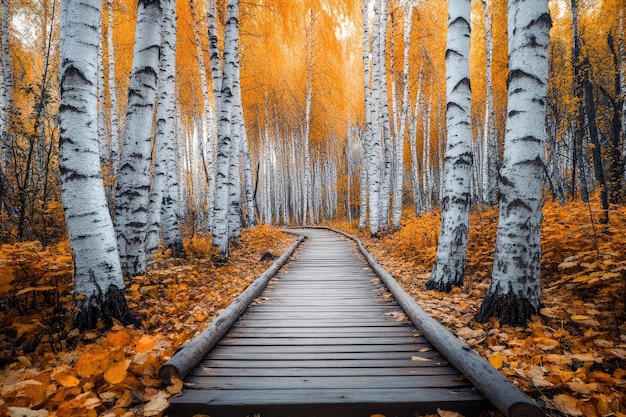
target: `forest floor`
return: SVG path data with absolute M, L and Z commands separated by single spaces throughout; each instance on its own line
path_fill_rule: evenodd
M 446 293 L 425 289 L 435 259 L 441 212 L 432 212 L 419 218 L 408 213 L 400 231 L 374 238 L 345 222 L 329 224 L 359 237 L 386 270 L 394 276 L 428 313 L 444 325 L 529 395 L 545 404 L 549 416 L 626 417 L 626 207 L 611 209 L 609 225 L 603 225 L 598 222 L 600 211 L 596 204 L 570 203 L 564 207 L 550 202 L 545 205 L 542 232 L 542 282 L 544 307 L 540 315 L 533 317 L 526 328 L 501 325 L 495 319 L 482 325 L 474 320 L 489 285 L 498 218 L 496 209 L 476 210 L 471 215 L 466 277 L 463 286 Z
M 179 393 L 183 385 L 179 379 L 166 387 L 161 385 L 158 374 L 160 367 L 180 345 L 200 332 L 274 261 L 260 259 L 267 253 L 280 256 L 296 238 L 268 226 L 258 226 L 244 231 L 238 245 L 232 248 L 230 263 L 216 265 L 210 238 L 197 237 L 185 242 L 187 259 L 172 259 L 168 252 L 157 253 L 148 274 L 133 278 L 127 285 L 127 298 L 130 307 L 142 323 L 141 328 L 117 325 L 107 330 L 101 328 L 81 333 L 71 327 L 73 299 L 71 283 L 72 264 L 68 242 L 44 249 L 34 242 L 0 246 L 0 416 L 23 417 L 110 417 L 161 416 L 168 405 L 168 398 Z
M 142 322 L 142 328 L 115 326 L 110 330 L 98 329 L 81 333 L 71 328 L 73 297 L 71 286 L 71 256 L 67 242 L 44 249 L 34 242 L 0 246 L 0 414 L 16 417 L 124 416 L 163 416 L 170 397 L 181 392 L 182 380 L 165 387 L 158 381 L 158 369 L 182 343 L 201 331 L 272 262 L 260 260 L 264 253 L 281 254 L 294 239 L 265 225 L 246 231 L 228 264 L 216 266 L 209 238 L 197 237 L 186 242 L 187 259 L 171 259 L 168 252 L 156 254 L 150 273 L 127 282 L 127 300 Z M 530 395 L 546 404 L 550 416 L 607 416 L 626 417 L 626 323 L 625 301 L 626 279 L 626 206 L 613 209 L 608 227 L 597 222 L 598 207 L 573 202 L 564 208 L 548 202 L 544 209 L 542 274 L 544 309 L 525 328 L 502 326 L 495 320 L 483 325 L 473 321 L 489 283 L 497 220 L 496 210 L 478 210 L 472 213 L 466 284 L 448 294 L 424 289 L 435 257 L 440 217 L 436 211 L 418 218 L 408 213 L 400 231 L 374 239 L 345 222 L 331 224 L 360 237 L 381 263 L 413 295 L 424 308 Z M 458 414 L 441 411 L 438 416 L 452 417 Z

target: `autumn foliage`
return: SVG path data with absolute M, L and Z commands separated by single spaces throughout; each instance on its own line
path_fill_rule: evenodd
M 601 225 L 598 220 L 601 213 L 599 205 L 574 202 L 564 206 L 547 202 L 543 212 L 542 242 L 543 308 L 540 316 L 535 316 L 526 328 L 503 326 L 495 319 L 482 325 L 474 320 L 489 284 L 498 216 L 497 209 L 475 210 L 471 216 L 466 278 L 463 286 L 447 294 L 424 289 L 436 254 L 440 216 L 434 211 L 419 218 L 409 215 L 401 231 L 374 240 L 364 233 L 358 235 L 381 263 L 417 300 L 432 315 L 531 396 L 546 404 L 549 416 L 626 416 L 626 312 L 625 305 L 626 275 L 626 206 L 612 208 L 610 225 Z M 339 227 L 350 228 L 346 222 Z
M 195 237 L 185 242 L 188 259 L 173 259 L 167 251 L 156 254 L 150 272 L 127 283 L 127 297 L 130 306 L 142 323 L 141 327 L 114 325 L 111 330 L 99 329 L 83 333 L 71 328 L 73 301 L 71 282 L 72 263 L 67 242 L 43 250 L 37 242 L 0 246 L 0 366 L 0 415 L 73 417 L 78 416 L 160 416 L 168 404 L 167 398 L 182 391 L 182 381 L 177 380 L 167 387 L 161 386 L 157 371 L 180 345 L 201 331 L 244 289 L 272 263 L 261 259 L 265 253 L 281 254 L 294 239 L 265 225 L 245 230 L 228 264 L 215 265 L 210 238 Z

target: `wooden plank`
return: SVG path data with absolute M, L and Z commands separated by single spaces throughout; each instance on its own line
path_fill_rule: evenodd
M 204 359 L 210 358 L 215 354 L 222 352 L 231 352 L 243 355 L 273 353 L 295 353 L 299 354 L 308 353 L 344 353 L 369 352 L 367 353 L 380 352 L 388 353 L 391 352 L 405 352 L 410 357 L 419 353 L 423 353 L 415 349 L 420 346 L 408 345 L 342 345 L 320 346 L 284 346 L 280 347 L 274 346 L 231 346 L 223 347 L 218 344 L 212 350 Z M 428 349 L 434 352 L 434 347 L 424 340 L 422 343 L 425 345 L 419 350 Z
M 437 363 L 442 361 L 437 351 L 419 352 L 378 351 L 368 352 L 337 352 L 305 353 L 293 353 L 286 351 L 275 353 L 266 353 L 258 354 L 250 353 L 242 354 L 234 349 L 220 349 L 206 358 L 209 360 L 220 360 L 262 361 L 291 360 L 295 361 L 324 360 L 328 361 L 349 360 L 372 361 L 380 359 L 400 359 L 412 363 L 428 365 L 430 361 Z M 421 358 L 420 360 L 412 360 L 413 356 Z M 228 346 L 220 344 L 219 346 L 223 347 Z
M 353 328 L 349 327 L 319 328 L 312 327 L 304 328 L 298 328 L 286 327 L 273 329 L 264 327 L 260 328 L 251 327 L 245 328 L 233 328 L 224 336 L 228 338 L 243 337 L 272 337 L 276 338 L 293 337 L 301 338 L 308 337 L 341 337 L 345 336 L 356 337 L 394 337 L 405 336 L 412 337 L 415 331 L 408 327 L 403 328 L 395 327 L 390 328 L 380 327 L 375 327 Z
M 252 376 L 244 378 L 238 378 L 215 376 L 191 376 L 187 378 L 187 383 L 193 385 L 194 389 L 211 390 L 215 389 L 228 390 L 252 390 L 323 389 L 343 389 L 347 386 L 351 389 L 366 388 L 379 388 L 383 389 L 406 388 L 455 388 L 471 386 L 466 380 L 457 380 L 454 375 L 429 375 L 425 376 L 419 375 L 369 376 L 324 376 L 320 377 L 307 375 L 300 377 L 277 376 L 272 378 Z
M 213 367 L 215 368 L 201 367 L 196 367 L 190 375 L 200 377 L 218 376 L 234 378 L 249 377 L 266 377 L 291 376 L 322 377 L 339 376 L 348 377 L 361 376 L 365 377 L 384 376 L 393 376 L 404 375 L 408 376 L 419 375 L 423 376 L 432 375 L 452 375 L 460 379 L 460 374 L 454 368 L 447 366 L 445 367 L 440 366 L 436 367 L 365 367 L 361 368 L 355 367 L 345 368 L 341 367 L 331 368 L 297 368 L 293 367 L 283 368 L 272 367 L 266 368 L 251 368 L 245 367 L 235 368 Z
M 213 417 L 240 417 L 256 415 L 278 417 L 302 417 L 325 416 L 360 417 L 378 413 L 389 416 L 404 417 L 426 414 L 436 414 L 438 409 L 457 410 L 468 417 L 477 416 L 486 405 L 485 399 L 472 389 L 453 390 L 438 388 L 427 389 L 421 388 L 405 388 L 390 390 L 381 397 L 379 389 L 332 390 L 314 390 L 314 396 L 311 390 L 248 390 L 244 391 L 200 390 L 189 390 L 183 403 L 182 397 L 171 399 L 167 414 L 172 417 L 199 414 L 209 414 Z M 255 399 L 254 403 L 249 402 L 251 398 Z
M 341 359 L 301 360 L 264 360 L 260 359 L 250 360 L 241 359 L 231 360 L 214 360 L 202 361 L 199 366 L 209 368 L 315 368 L 388 368 L 398 368 L 413 367 L 418 368 L 425 367 L 450 366 L 449 362 L 442 358 L 438 358 L 425 362 L 418 362 L 407 359 L 381 359 L 375 360 Z
M 347 338 L 349 337 L 339 338 L 328 338 L 320 337 L 300 338 L 296 337 L 282 338 L 279 340 L 269 337 L 266 338 L 261 337 L 257 338 L 243 338 L 231 339 L 225 338 L 220 341 L 220 345 L 224 346 L 231 345 L 252 345 L 256 346 L 263 345 L 269 346 L 300 345 L 359 345 L 363 344 L 368 345 L 373 344 L 388 345 L 407 344 L 409 345 L 414 344 L 414 340 L 410 337 L 369 338 L 365 337 Z

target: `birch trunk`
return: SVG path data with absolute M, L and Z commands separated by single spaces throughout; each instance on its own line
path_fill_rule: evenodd
M 113 225 L 108 210 L 98 154 L 99 144 L 97 128 L 97 78 L 98 46 L 101 41 L 101 0 L 64 0 L 62 4 L 61 16 L 60 73 L 59 142 L 59 164 L 62 186 L 63 204 L 74 264 L 74 293 L 76 304 L 74 324 L 82 329 L 95 328 L 100 319 L 110 326 L 115 318 L 124 324 L 138 324 L 129 311 L 125 298 L 124 285 Z
M 197 20 L 194 0 L 189 0 L 191 18 L 194 23 L 194 27 L 193 31 L 200 76 L 200 80 L 204 107 L 203 135 L 207 142 L 201 141 L 201 150 L 205 168 L 205 173 L 207 185 L 206 202 L 206 215 L 208 222 L 208 231 L 211 231 L 212 225 L 211 223 L 214 205 L 215 187 L 215 122 L 210 102 L 208 82 L 206 74 L 206 69 L 202 45 L 198 33 Z M 219 54 L 218 57 L 218 67 L 219 69 Z
M 213 224 L 213 245 L 217 246 L 220 256 L 229 257 L 228 209 L 229 197 L 229 166 L 234 146 L 233 145 L 231 128 L 232 124 L 232 98 L 233 80 L 237 57 L 237 45 L 236 41 L 238 21 L 238 0 L 228 0 L 228 12 L 225 31 L 223 58 L 224 66 L 222 74 L 219 111 L 220 115 L 217 126 L 217 164 L 216 191 Z
M 381 229 L 380 224 L 381 172 L 381 167 L 382 145 L 381 141 L 382 133 L 380 123 L 381 92 L 379 87 L 380 83 L 379 79 L 380 75 L 378 58 L 380 50 L 379 32 L 375 26 L 373 30 L 371 54 L 373 63 L 372 69 L 373 73 L 372 81 L 371 93 L 367 92 L 368 80 L 365 81 L 366 95 L 371 94 L 371 110 L 366 109 L 366 116 L 368 111 L 371 111 L 371 133 L 367 135 L 368 171 L 369 214 L 370 236 L 377 236 Z M 365 38 L 364 42 L 367 46 L 364 52 L 365 56 L 369 56 L 370 52 L 369 47 L 369 31 L 368 2 L 364 1 L 363 11 L 364 17 L 364 34 Z M 374 22 L 378 22 L 380 17 L 380 0 L 374 1 Z M 369 59 L 364 58 L 367 67 Z
M 423 207 L 422 196 L 422 189 L 420 186 L 419 163 L 417 148 L 417 127 L 419 119 L 418 114 L 419 105 L 421 98 L 421 79 L 416 96 L 415 110 L 412 113 L 410 122 L 409 133 L 409 143 L 411 155 L 411 178 L 413 193 L 414 211 L 417 216 L 421 216 Z
M 115 221 L 123 273 L 128 276 L 143 274 L 146 270 L 146 244 L 147 210 L 149 198 L 151 161 L 152 131 L 156 93 L 159 61 L 161 22 L 161 6 L 157 0 L 140 0 L 138 4 L 138 15 L 132 68 L 128 98 L 128 105 L 121 158 L 117 178 Z
M 389 212 L 393 155 L 391 140 L 391 132 L 387 84 L 386 41 L 388 12 L 387 7 L 387 0 L 380 0 L 380 19 L 379 27 L 380 33 L 379 37 L 380 47 L 378 57 L 378 77 L 380 88 L 380 122 L 382 130 L 383 158 L 382 156 L 383 172 L 383 176 L 380 190 L 380 229 L 384 231 L 388 230 L 389 218 Z
M 212 78 L 212 86 L 214 102 L 214 112 L 216 115 L 220 114 L 220 100 L 222 89 L 222 72 L 220 56 L 219 39 L 217 23 L 216 0 L 207 0 L 207 4 L 208 8 L 207 13 L 210 65 Z
M 431 278 L 426 283 L 426 288 L 449 292 L 453 287 L 462 285 L 465 271 L 471 194 L 472 156 L 472 139 L 470 117 L 470 89 L 469 66 L 470 38 L 470 0 L 449 0 L 448 21 L 448 36 L 446 56 L 447 92 L 447 106 L 446 115 L 447 137 L 443 183 L 441 227 L 436 259 Z
M 175 67 L 176 59 L 176 17 L 175 2 L 171 0 L 161 0 L 162 14 L 162 30 L 158 85 L 158 104 L 156 122 L 156 161 L 154 169 L 149 208 L 148 221 L 147 252 L 151 255 L 158 247 L 160 230 L 163 230 L 165 247 L 172 250 L 172 256 L 177 257 L 185 256 L 182 239 L 177 219 L 175 202 L 178 194 L 177 181 L 172 173 L 176 173 L 177 169 L 175 163 L 175 129 L 176 95 L 171 93 L 176 91 Z
M 485 204 L 489 205 L 493 205 L 497 202 L 498 144 L 495 126 L 495 113 L 493 101 L 492 70 L 493 44 L 492 21 L 489 10 L 489 0 L 482 0 L 484 12 L 486 51 L 486 98 L 485 121 L 483 137 L 484 138 L 482 167 L 483 191 L 482 199 Z
M 120 126 L 118 112 L 118 106 L 116 82 L 115 69 L 115 49 L 113 37 L 113 0 L 107 0 L 107 46 L 108 64 L 107 69 L 108 87 L 110 107 L 110 155 L 114 174 L 119 167 L 120 149 Z
M 392 225 L 395 230 L 399 230 L 402 213 L 403 194 L 404 172 L 404 149 L 406 126 L 408 116 L 410 108 L 409 83 L 409 57 L 412 26 L 413 5 L 410 1 L 404 4 L 405 15 L 403 39 L 404 40 L 403 73 L 403 91 L 402 106 L 399 127 L 396 137 L 395 156 L 395 179 L 393 191 Z
M 9 34 L 10 23 L 9 14 L 9 0 L 2 0 L 2 19 L 0 29 L 0 33 L 2 44 L 2 70 L 3 80 L 2 91 L 3 97 L 2 117 L 0 120 L 1 126 L 0 134 L 1 146 L 3 154 L 2 157 L 2 164 L 1 168 L 6 169 L 10 163 L 11 157 L 11 150 L 12 146 L 10 142 L 11 139 L 8 130 L 9 122 L 12 116 L 13 108 L 13 77 L 12 62 L 10 53 Z
M 541 254 L 542 188 L 545 146 L 545 109 L 547 98 L 548 76 L 548 47 L 551 22 L 547 0 L 510 0 L 508 20 L 509 52 L 509 89 L 503 166 L 500 173 L 500 210 L 491 284 L 476 319 L 485 322 L 492 316 L 499 317 L 502 324 L 525 325 L 532 315 L 538 314 L 542 306 L 541 293 Z

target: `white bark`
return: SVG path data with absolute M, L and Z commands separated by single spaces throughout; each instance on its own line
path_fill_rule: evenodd
M 393 191 L 392 225 L 394 229 L 399 230 L 402 213 L 403 194 L 404 172 L 404 148 L 407 120 L 410 109 L 409 82 L 409 56 L 411 40 L 413 5 L 410 1 L 404 4 L 404 27 L 403 40 L 404 45 L 403 68 L 403 92 L 402 105 L 399 128 L 396 135 L 395 152 L 395 179 Z
M 422 193 L 422 188 L 420 184 L 419 162 L 417 148 L 418 124 L 420 120 L 419 116 L 419 112 L 423 107 L 421 104 L 421 89 L 422 79 L 420 78 L 417 91 L 414 110 L 411 114 L 409 129 L 409 143 L 411 155 L 411 178 L 413 194 L 414 211 L 417 216 L 421 216 L 423 208 Z
M 208 232 L 212 227 L 211 221 L 213 213 L 215 192 L 215 119 L 211 107 L 208 83 L 202 45 L 198 33 L 197 20 L 194 0 L 189 0 L 191 17 L 194 24 L 193 30 L 200 76 L 200 81 L 204 106 L 203 135 L 206 139 L 206 143 L 201 140 L 201 150 L 205 168 L 205 172 L 207 184 L 206 203 L 207 203 L 206 214 L 208 222 Z M 217 66 L 219 75 L 219 55 L 217 55 Z
M 367 160 L 366 150 L 365 135 L 364 131 L 359 130 L 358 135 L 358 139 L 360 162 L 360 184 L 359 188 L 360 192 L 359 197 L 359 230 L 364 230 L 367 226 L 367 209 L 368 189 L 367 185 L 368 183 Z
M 233 155 L 232 126 L 232 92 L 238 50 L 236 41 L 238 22 L 238 0 L 229 0 L 224 42 L 223 61 L 224 65 L 222 74 L 218 124 L 217 125 L 217 164 L 216 191 L 213 224 L 213 245 L 217 247 L 221 256 L 229 256 L 228 210 L 229 196 L 229 169 L 230 159 Z
M 366 78 L 365 83 L 365 96 L 371 95 L 370 108 L 366 108 L 366 132 L 367 132 L 367 114 L 370 112 L 371 127 L 370 132 L 366 134 L 366 138 L 368 159 L 368 182 L 369 204 L 369 219 L 370 235 L 377 236 L 380 230 L 381 163 L 382 149 L 382 130 L 381 130 L 379 113 L 381 98 L 381 94 L 379 86 L 379 81 L 380 73 L 378 69 L 379 63 L 377 57 L 380 53 L 379 31 L 374 28 L 373 32 L 371 53 L 373 57 L 371 92 L 368 86 L 370 80 Z M 364 0 L 363 12 L 364 18 L 364 42 L 365 48 L 364 55 L 364 59 L 367 69 L 369 64 L 370 47 L 368 7 L 368 2 Z M 380 11 L 380 0 L 376 0 L 374 3 L 375 22 L 379 21 Z M 366 77 L 368 76 L 370 70 L 366 70 Z
M 110 323 L 113 316 L 125 324 L 133 322 L 124 299 L 124 285 L 113 225 L 108 210 L 100 168 L 97 123 L 97 80 L 98 46 L 100 42 L 101 0 L 63 0 L 61 13 L 60 82 L 59 133 L 60 137 L 59 162 L 62 185 L 63 204 L 74 264 L 74 293 L 77 306 L 75 323 L 81 327 L 94 327 L 100 318 Z
M 461 285 L 464 277 L 468 235 L 471 192 L 472 160 L 472 141 L 470 117 L 470 93 L 469 63 L 470 41 L 470 0 L 449 0 L 448 17 L 448 36 L 446 56 L 447 92 L 447 106 L 446 115 L 447 137 L 445 156 L 442 202 L 442 215 L 440 235 L 438 243 L 437 256 L 431 277 L 426 284 L 427 288 L 443 291 L 451 291 L 452 287 Z
M 380 123 L 382 131 L 382 140 L 383 148 L 382 152 L 383 176 L 381 183 L 380 194 L 380 230 L 385 231 L 388 229 L 389 219 L 389 208 L 390 202 L 393 155 L 391 136 L 391 132 L 387 84 L 386 41 L 388 12 L 387 7 L 387 0 L 380 0 L 379 38 L 380 46 L 378 57 L 378 79 L 380 90 Z
M 156 120 L 156 160 L 154 168 L 148 216 L 148 233 L 146 243 L 148 254 L 153 253 L 158 247 L 160 230 L 163 230 L 165 248 L 171 248 L 175 257 L 183 254 L 183 245 L 176 212 L 176 204 L 178 193 L 178 182 L 176 176 L 177 167 L 175 161 L 175 127 L 176 99 L 176 80 L 175 76 L 176 56 L 176 13 L 174 0 L 161 0 L 162 14 L 162 29 L 158 83 L 158 104 Z
M 10 53 L 9 34 L 10 27 L 9 10 L 9 0 L 2 0 L 2 19 L 0 29 L 0 33 L 2 44 L 2 73 L 3 77 L 2 94 L 2 105 L 0 123 L 0 146 L 2 150 L 2 164 L 1 168 L 5 169 L 9 165 L 11 157 L 11 151 L 10 136 L 7 130 L 8 126 L 8 122 L 11 116 L 13 107 L 13 79 L 12 62 Z
M 116 172 L 119 166 L 120 148 L 120 128 L 118 112 L 118 106 L 116 82 L 115 69 L 115 50 L 113 36 L 113 0 L 107 0 L 107 13 L 108 17 L 107 26 L 108 69 L 107 73 L 110 108 L 110 156 L 114 172 Z
M 138 15 L 131 77 L 129 90 L 126 123 L 124 131 L 123 146 L 117 178 L 115 222 L 123 271 L 125 275 L 137 275 L 146 271 L 146 249 L 145 245 L 147 220 L 148 197 L 150 186 L 152 127 L 156 94 L 160 44 L 161 10 L 159 2 L 155 0 L 140 0 L 138 4 Z
M 209 41 L 209 47 L 210 63 L 212 78 L 212 85 L 214 101 L 214 111 L 216 115 L 220 115 L 220 100 L 222 88 L 222 78 L 221 74 L 222 70 L 221 66 L 219 44 L 219 40 L 217 24 L 216 0 L 207 0 L 207 4 L 208 8 L 207 13 L 208 37 Z
M 484 143 L 483 147 L 482 174 L 483 183 L 482 186 L 483 194 L 482 198 L 483 202 L 489 205 L 495 204 L 497 199 L 497 185 L 498 147 L 495 125 L 495 113 L 493 101 L 492 70 L 493 44 L 492 21 L 489 11 L 489 0 L 482 0 L 484 12 L 486 48 L 486 98 L 485 121 L 483 139 Z
M 524 325 L 531 315 L 537 314 L 542 305 L 540 280 L 541 268 L 541 257 L 540 232 L 542 217 L 542 188 L 545 145 L 545 112 L 548 82 L 548 47 L 551 22 L 547 0 L 510 0 L 508 20 L 509 48 L 509 89 L 503 165 L 500 174 L 500 210 L 491 284 L 477 317 L 480 321 L 486 321 L 492 316 L 498 316 L 503 324 Z

